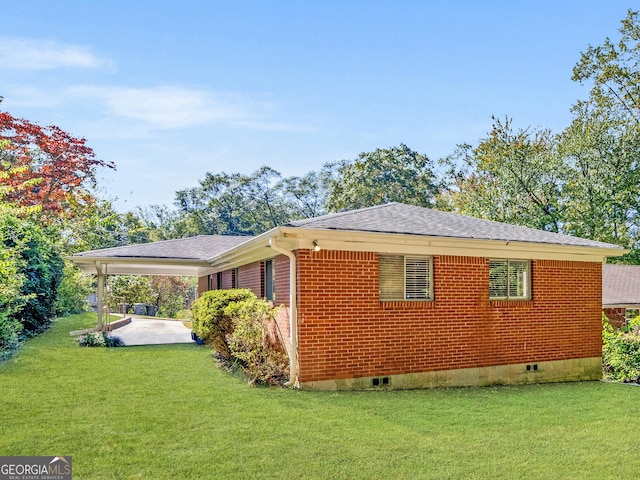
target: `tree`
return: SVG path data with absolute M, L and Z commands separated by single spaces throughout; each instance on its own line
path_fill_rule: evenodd
M 609 116 L 631 121 L 640 124 L 640 21 L 639 12 L 629 9 L 626 18 L 621 21 L 622 25 L 619 31 L 621 35 L 620 39 L 617 43 L 607 37 L 601 46 L 589 46 L 587 50 L 581 54 L 580 60 L 573 69 L 572 79 L 581 83 L 591 82 L 592 84 L 588 102 L 578 102 L 576 106 L 578 111 L 584 110 L 586 103 L 589 107 L 609 111 Z
M 640 148 L 640 17 L 637 11 L 628 10 L 627 17 L 621 21 L 620 38 L 617 42 L 606 37 L 602 45 L 588 47 L 573 70 L 573 79 L 583 84 L 590 83 L 591 88 L 588 99 L 576 103 L 573 108 L 574 118 L 572 125 L 562 134 L 562 148 L 573 168 L 574 175 L 569 181 L 567 194 L 575 208 L 570 210 L 576 216 L 568 216 L 571 232 L 599 240 L 614 242 L 633 249 L 629 256 L 618 261 L 640 263 L 640 236 L 638 232 L 640 211 L 640 172 L 638 162 Z
M 153 294 L 149 278 L 144 276 L 130 275 L 116 275 L 114 276 L 109 276 L 107 284 L 109 295 L 108 305 L 114 311 L 118 311 L 119 306 L 122 302 L 130 305 L 136 303 L 153 304 Z
M 404 144 L 387 149 L 377 149 L 372 152 L 363 152 L 353 161 L 344 160 L 335 165 L 336 171 L 335 177 L 330 183 L 327 201 L 327 210 L 333 212 L 350 210 L 393 202 L 400 202 L 420 206 L 430 207 L 434 205 L 438 187 L 431 160 L 427 156 L 413 151 Z
M 562 189 L 566 175 L 566 170 L 556 152 L 557 140 L 550 130 L 542 129 L 530 131 L 526 129 L 514 130 L 510 119 L 500 120 L 493 117 L 493 126 L 487 138 L 482 139 L 474 149 L 469 145 L 461 145 L 457 153 L 445 161 L 449 168 L 449 188 L 439 197 L 439 206 L 467 215 L 558 232 L 563 231 L 562 208 Z
M 327 213 L 326 208 L 327 196 L 331 183 L 334 179 L 334 164 L 325 164 L 320 172 L 312 171 L 301 177 L 291 177 L 282 180 L 279 186 L 286 201 L 290 206 L 294 217 L 299 218 L 309 218 L 323 215 Z
M 25 207 L 36 206 L 41 207 L 43 217 L 50 221 L 62 215 L 72 214 L 78 209 L 93 203 L 95 199 L 89 190 L 96 183 L 95 172 L 98 167 L 115 168 L 112 163 L 96 159 L 93 150 L 86 145 L 85 139 L 77 139 L 55 126 L 42 127 L 25 119 L 16 118 L 6 112 L 0 112 L 0 141 L 8 142 L 2 150 L 0 161 L 0 185 L 10 188 L 4 200 Z
M 264 166 L 250 175 L 220 173 L 216 175 L 208 172 L 198 187 L 176 192 L 176 205 L 183 216 L 178 222 L 185 226 L 180 229 L 189 234 L 255 235 L 275 227 L 291 219 L 293 214 L 292 208 L 283 197 L 280 188 L 281 174 L 269 167 Z
M 153 276 L 149 278 L 153 300 L 151 301 L 158 309 L 158 315 L 163 317 L 174 318 L 179 311 L 189 308 L 191 304 L 196 297 L 197 285 L 196 279 L 191 277 L 161 276 Z
M 595 240 L 613 243 L 634 249 L 638 247 L 640 222 L 640 169 L 638 165 L 638 153 L 640 149 L 640 132 L 637 124 L 612 119 L 586 107 L 580 110 L 574 109 L 577 114 L 572 123 L 559 137 L 559 150 L 568 173 L 563 186 L 565 231 L 571 234 Z

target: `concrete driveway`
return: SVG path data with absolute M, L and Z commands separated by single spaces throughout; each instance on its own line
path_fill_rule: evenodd
M 120 337 L 127 346 L 139 345 L 160 344 L 193 343 L 191 336 L 191 330 L 185 327 L 181 321 L 141 318 L 131 317 L 131 322 L 126 325 L 112 330 L 111 334 Z

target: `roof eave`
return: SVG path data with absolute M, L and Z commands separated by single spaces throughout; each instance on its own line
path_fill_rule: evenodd
M 106 257 L 84 256 L 71 256 L 66 258 L 74 263 L 79 268 L 86 273 L 95 274 L 100 270 L 104 274 L 171 275 L 179 276 L 186 275 L 200 276 L 211 269 L 207 261 L 195 259 L 182 259 L 142 257 L 138 258 L 134 257 Z
M 516 241 L 457 238 L 391 233 L 319 229 L 311 229 L 300 227 L 281 227 L 280 232 L 285 237 L 279 241 L 291 249 L 302 248 L 313 248 L 312 243 L 315 239 L 321 248 L 330 250 L 371 251 L 389 253 L 428 254 L 466 256 L 491 256 L 501 258 L 523 258 L 556 260 L 603 261 L 607 258 L 619 256 L 629 253 L 627 249 L 539 243 Z

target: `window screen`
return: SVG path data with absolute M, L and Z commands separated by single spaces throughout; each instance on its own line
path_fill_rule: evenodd
M 433 299 L 432 290 L 432 257 L 420 257 L 393 255 L 379 255 L 379 297 L 381 301 L 406 300 L 429 300 Z
M 530 261 L 526 260 L 491 259 L 489 263 L 489 295 L 491 299 L 531 299 L 530 286 Z

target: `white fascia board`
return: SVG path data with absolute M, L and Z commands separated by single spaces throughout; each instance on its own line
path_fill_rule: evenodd
M 368 232 L 359 232 L 281 227 L 284 238 L 280 238 L 279 242 L 291 249 L 313 249 L 312 243 L 315 239 L 320 247 L 328 250 L 367 251 L 383 253 L 467 256 L 514 259 L 535 259 L 581 261 L 602 263 L 609 257 L 622 256 L 630 251 L 625 249 L 605 248 L 494 240 L 468 239 Z
M 207 259 L 208 264 L 213 271 L 213 273 L 238 267 L 261 260 L 272 258 L 278 254 L 269 245 L 269 239 L 273 236 L 278 236 L 280 227 L 268 231 L 223 253 L 211 258 Z
M 199 276 L 209 269 L 209 263 L 199 260 L 155 258 L 89 257 L 78 257 L 72 256 L 67 258 L 83 271 L 90 274 L 97 274 L 97 268 L 101 268 L 102 273 L 111 274 L 134 275 L 159 275 L 182 276 Z

